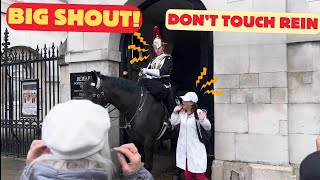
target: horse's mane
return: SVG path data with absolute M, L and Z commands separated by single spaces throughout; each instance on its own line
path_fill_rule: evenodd
M 138 85 L 133 82 L 133 81 L 122 78 L 114 77 L 107 77 L 106 79 L 106 83 L 110 83 L 113 87 L 118 87 L 122 89 L 126 90 L 131 93 L 133 94 L 136 90 Z

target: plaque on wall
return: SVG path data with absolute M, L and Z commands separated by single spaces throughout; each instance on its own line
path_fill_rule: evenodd
M 71 89 L 70 87 L 71 93 L 71 99 L 83 99 L 83 85 L 87 80 L 91 78 L 91 72 L 84 72 L 80 73 L 70 73 L 70 83 Z M 98 71 L 97 73 L 99 73 Z
M 38 112 L 39 106 L 38 102 L 39 86 L 38 79 L 34 79 L 36 80 L 22 80 L 21 83 L 21 100 L 22 102 L 20 103 L 21 113 L 21 117 L 24 118 L 37 118 L 38 116 Z

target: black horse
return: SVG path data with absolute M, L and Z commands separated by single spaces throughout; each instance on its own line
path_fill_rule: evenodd
M 155 99 L 144 87 L 132 81 L 122 78 L 110 77 L 92 72 L 92 77 L 85 82 L 83 88 L 84 94 L 84 98 L 91 100 L 91 101 L 104 107 L 111 104 L 117 108 L 126 119 L 125 129 L 137 147 L 142 157 L 142 161 L 144 161 L 146 169 L 151 171 L 153 167 L 153 154 L 154 144 L 157 139 L 161 140 L 177 138 L 178 132 L 178 127 L 172 127 L 168 121 L 170 116 L 164 104 Z M 164 134 L 160 134 L 160 132 L 164 132 L 164 128 L 166 130 Z

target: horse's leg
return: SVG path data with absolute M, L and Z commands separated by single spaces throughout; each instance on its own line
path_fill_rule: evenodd
M 145 157 L 145 168 L 149 171 L 151 172 L 153 168 L 153 160 L 154 144 L 154 139 L 150 138 L 146 139 L 144 143 Z
M 145 162 L 145 156 L 144 147 L 140 142 L 136 142 L 138 143 L 135 143 L 138 149 L 139 154 L 141 155 L 141 161 L 144 162 Z

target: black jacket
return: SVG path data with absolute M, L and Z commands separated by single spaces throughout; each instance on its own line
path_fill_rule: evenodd
M 313 153 L 308 155 L 302 162 L 300 165 L 300 180 L 320 180 L 320 151 L 317 151 Z
M 165 57 L 165 61 L 164 63 L 159 71 L 160 71 L 160 76 L 169 75 L 171 75 L 171 73 L 173 66 L 173 60 L 171 56 L 167 56 Z M 159 79 L 161 82 L 167 85 L 170 83 L 171 83 L 170 77 L 163 77 Z

